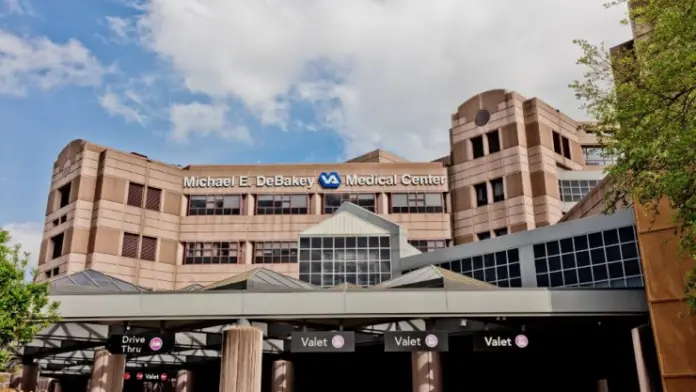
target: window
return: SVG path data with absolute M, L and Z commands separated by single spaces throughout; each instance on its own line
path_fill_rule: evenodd
M 447 247 L 447 240 L 410 240 L 409 243 L 410 244 L 419 250 L 424 253 L 431 252 L 435 250 Z
M 239 245 L 237 242 L 206 242 L 204 243 L 196 242 L 185 243 L 184 264 L 237 264 L 240 258 Z
M 299 215 L 308 213 L 308 207 L 309 203 L 308 199 L 308 195 L 258 195 L 256 201 L 256 211 L 257 215 Z
M 571 150 L 570 146 L 569 139 L 565 137 L 562 137 L 562 144 L 563 156 L 568 159 L 571 159 Z
M 400 213 L 441 213 L 445 211 L 444 199 L 442 193 L 411 193 L 405 194 L 399 193 L 391 194 L 391 213 L 397 214 Z
M 553 144 L 555 153 L 562 155 L 567 159 L 571 159 L 571 153 L 570 142 L 568 138 L 562 136 L 558 133 L 552 130 Z
M 552 131 L 553 144 L 554 150 L 555 153 L 560 154 L 562 153 L 561 138 L 559 134 L 554 131 Z
M 122 245 L 121 255 L 124 257 L 133 258 L 138 258 L 138 252 L 140 239 L 138 234 L 128 233 L 124 233 Z
M 59 267 L 54 267 L 56 268 L 50 269 L 45 271 L 46 278 L 51 278 L 56 276 L 59 275 L 60 272 Z
M 243 197 L 240 195 L 189 195 L 188 214 L 190 216 L 205 215 L 241 215 L 242 211 L 242 205 Z
M 51 238 L 52 252 L 52 259 L 54 259 L 62 256 L 63 252 L 64 238 L 64 233 L 61 233 L 56 235 Z
M 600 146 L 583 146 L 582 149 L 585 162 L 585 165 L 594 166 L 612 165 L 616 163 L 616 158 L 607 154 L 606 150 Z
M 128 189 L 127 201 L 127 205 L 141 208 L 143 203 L 144 186 L 138 183 L 130 182 Z
M 496 237 L 504 236 L 508 234 L 508 228 L 506 227 L 502 228 L 496 229 L 493 231 L 495 236 Z
M 482 233 L 477 233 L 477 238 L 479 241 L 486 240 L 491 238 L 491 233 L 489 232 L 480 232 Z
M 67 183 L 58 189 L 59 203 L 59 208 L 62 208 L 66 206 L 70 203 L 71 183 Z
M 503 180 L 502 178 L 498 178 L 490 181 L 492 190 L 493 192 L 493 202 L 497 202 L 502 201 L 505 199 L 504 185 Z
M 157 246 L 157 242 L 158 242 L 157 238 L 152 237 L 142 236 L 140 258 L 143 260 L 156 261 Z
M 498 152 L 501 150 L 499 133 L 498 129 L 494 131 L 486 134 L 488 143 L 488 150 L 489 154 L 496 153 L 494 152 Z
M 474 190 L 475 190 L 477 206 L 481 206 L 486 205 L 488 204 L 487 185 L 487 183 L 483 182 L 485 183 L 481 183 L 474 185 Z
M 539 287 L 643 287 L 642 273 L 635 232 L 633 225 L 620 228 L 585 234 L 545 243 L 533 245 L 537 283 Z
M 559 188 L 561 201 L 566 202 L 576 202 L 581 200 L 596 186 L 602 181 L 600 180 L 559 180 Z
M 300 237 L 299 268 L 299 276 L 302 280 L 318 286 L 329 287 L 345 283 L 363 286 L 369 286 L 391 279 L 391 249 L 389 236 L 331 237 Z
M 345 202 L 350 202 L 374 213 L 375 212 L 376 198 L 375 194 L 335 194 L 324 194 L 323 198 L 324 202 L 324 214 L 333 214 Z
M 479 158 L 484 156 L 484 149 L 483 138 L 482 136 L 478 136 L 471 139 L 470 139 L 472 147 L 473 157 L 473 159 Z
M 449 261 L 437 265 L 442 268 L 502 287 L 522 287 L 521 273 L 519 253 L 518 249 L 510 249 L 492 253 L 457 260 Z
M 155 211 L 159 211 L 161 202 L 162 190 L 157 188 L 147 187 L 146 194 L 146 199 L 145 208 L 149 210 Z
M 253 263 L 258 264 L 297 263 L 297 244 L 296 240 L 291 242 L 256 242 L 254 245 L 254 254 Z

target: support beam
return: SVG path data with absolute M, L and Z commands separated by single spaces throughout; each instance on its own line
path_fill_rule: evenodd
M 412 352 L 412 392 L 443 392 L 440 353 L 435 351 L 427 351 L 425 352 Z
M 125 355 L 118 355 L 110 354 L 107 350 L 103 349 L 95 352 L 94 363 L 90 383 L 89 392 L 121 392 L 123 387 L 123 376 L 125 369 Z
M 292 362 L 284 360 L 273 361 L 272 374 L 272 387 L 271 392 L 294 392 L 294 368 Z
M 38 364 L 33 363 L 29 364 L 23 364 L 19 386 L 19 391 L 27 391 L 27 392 L 36 390 L 39 374 L 39 368 Z
M 220 392 L 261 392 L 262 378 L 261 380 L 262 366 L 263 336 L 263 331 L 250 326 L 235 326 L 224 332 L 225 336 L 222 349 L 221 371 L 220 378 Z

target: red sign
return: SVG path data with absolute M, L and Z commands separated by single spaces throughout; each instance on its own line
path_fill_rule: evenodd
M 142 380 L 143 378 L 143 373 L 139 372 L 136 375 L 137 380 Z
M 131 376 L 129 372 L 125 372 L 123 376 L 125 380 L 130 380 Z
M 160 378 L 161 378 L 162 381 L 166 381 L 168 376 L 167 375 L 166 373 L 162 373 Z

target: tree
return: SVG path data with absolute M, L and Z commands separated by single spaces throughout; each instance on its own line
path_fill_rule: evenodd
M 611 53 L 603 48 L 582 40 L 575 41 L 585 53 L 577 62 L 587 68 L 583 81 L 575 81 L 571 86 L 589 114 L 597 120 L 597 127 L 608 154 L 617 157 L 616 164 L 609 169 L 607 174 L 614 180 L 607 197 L 609 212 L 620 200 L 632 200 L 656 210 L 659 201 L 666 200 L 675 211 L 680 237 L 680 249 L 686 257 L 696 257 L 696 0 L 641 0 L 629 4 L 629 18 L 621 22 L 634 24 L 634 32 L 639 35 L 632 44 Z M 692 310 L 696 310 L 696 271 L 691 271 L 685 278 L 685 295 Z M 617 0 L 605 6 L 609 7 L 626 4 L 628 0 Z
M 29 282 L 25 281 L 25 274 L 27 267 L 29 254 L 22 251 L 19 244 L 13 246 L 9 245 L 11 237 L 9 232 L 0 228 L 0 369 L 7 369 L 15 355 L 15 351 L 19 346 L 32 340 L 37 333 L 50 324 L 58 321 L 57 311 L 59 303 L 49 300 L 49 285 L 45 283 Z

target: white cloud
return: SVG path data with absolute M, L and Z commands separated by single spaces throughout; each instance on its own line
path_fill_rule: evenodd
M 63 44 L 53 42 L 46 37 L 32 38 L 26 38 L 15 35 L 7 31 L 0 29 L 0 94 L 19 96 L 25 96 L 31 88 L 46 90 L 69 84 L 84 86 L 94 86 L 99 84 L 103 75 L 111 70 L 104 68 L 88 49 L 83 46 L 79 41 L 71 40 Z
M 2 4 L 7 12 L 11 14 L 26 15 L 31 16 L 35 15 L 34 9 L 30 2 L 26 0 L 3 0 Z
M 132 19 L 122 17 L 108 16 L 103 20 L 110 34 L 109 37 L 106 41 L 118 44 L 126 44 L 131 43 L 137 28 L 134 24 Z
M 571 43 L 572 39 L 609 40 L 613 45 L 630 37 L 627 29 L 617 23 L 624 13 L 621 9 L 605 10 L 601 4 L 606 0 L 501 0 L 491 1 L 469 0 L 358 0 L 338 2 L 331 0 L 266 1 L 248 0 L 142 0 L 138 23 L 139 38 L 152 50 L 170 62 L 192 92 L 207 95 L 217 100 L 238 99 L 263 122 L 289 125 L 288 104 L 294 100 L 309 100 L 319 112 L 320 123 L 334 128 L 346 143 L 346 154 L 355 155 L 379 145 L 410 158 L 434 158 L 447 150 L 450 116 L 460 103 L 476 93 L 494 88 L 514 89 L 526 96 L 537 96 L 560 109 L 578 115 L 577 104 L 567 85 L 583 71 L 574 65 L 580 53 Z M 182 138 L 189 134 L 190 127 L 174 128 Z
M 110 115 L 123 117 L 128 122 L 135 122 L 143 126 L 145 125 L 145 117 L 135 105 L 142 105 L 142 102 L 136 94 L 130 91 L 126 91 L 124 94 L 125 99 L 129 100 L 129 102 L 124 102 L 124 99 L 112 92 L 107 92 L 99 97 L 99 103 Z
M 10 241 L 11 245 L 17 244 L 21 244 L 22 250 L 30 253 L 28 271 L 31 275 L 32 270 L 38 266 L 38 260 L 44 225 L 40 222 L 26 222 L 24 223 L 11 223 L 0 225 L 1 228 L 8 231 L 12 237 Z
M 218 104 L 205 104 L 197 102 L 172 105 L 170 109 L 170 119 L 172 126 L 170 135 L 173 140 L 180 143 L 187 142 L 191 134 L 197 133 L 201 135 L 214 135 L 226 140 L 237 140 L 247 142 L 251 140 L 247 127 L 230 123 L 228 115 L 229 107 Z

